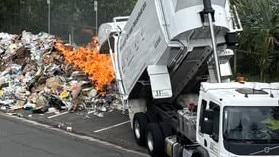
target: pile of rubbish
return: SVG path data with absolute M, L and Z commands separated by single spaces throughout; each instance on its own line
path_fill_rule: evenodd
M 10 112 L 21 109 L 30 110 L 34 113 L 40 113 L 51 112 L 58 113 L 64 110 L 71 112 L 84 111 L 87 113 L 93 113 L 101 118 L 104 112 L 110 111 L 114 109 L 121 109 L 121 104 L 118 100 L 115 94 L 116 89 L 112 70 L 108 70 L 111 66 L 109 56 L 97 53 L 96 46 L 83 48 L 74 49 L 71 45 L 61 43 L 56 37 L 43 32 L 36 35 L 29 32 L 24 31 L 19 35 L 4 33 L 0 33 L 0 103 L 1 109 Z M 81 55 L 82 49 L 87 54 Z M 89 56 L 96 58 L 85 58 Z M 103 75 L 101 77 L 96 75 Z

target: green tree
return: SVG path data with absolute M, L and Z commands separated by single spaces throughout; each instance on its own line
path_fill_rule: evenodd
M 100 6 L 99 10 L 100 18 L 100 23 L 112 21 L 113 17 L 120 16 L 129 16 L 137 1 L 138 0 L 99 0 Z
M 47 0 L 0 0 L 0 18 L 1 22 L 0 29 L 1 32 L 16 33 L 20 33 L 24 30 L 30 31 L 36 33 L 43 31 L 47 31 L 48 20 L 48 9 Z M 94 0 L 84 0 L 80 1 L 74 0 L 50 0 L 51 4 L 50 6 L 51 12 L 51 27 L 55 33 L 61 31 L 69 31 L 73 27 L 84 26 L 93 29 L 95 28 L 95 16 L 96 14 L 94 10 Z M 113 17 L 118 16 L 129 16 L 137 0 L 98 0 L 98 24 L 111 21 Z
M 278 62 L 278 57 L 276 57 L 276 53 L 278 56 L 278 48 L 279 26 L 279 14 L 278 1 L 272 0 L 235 0 L 234 3 L 237 7 L 242 23 L 244 29 L 240 36 L 240 46 L 241 52 L 245 52 L 250 54 L 249 56 L 256 62 L 256 66 L 258 66 L 260 73 L 260 77 L 261 81 L 266 81 L 266 75 L 270 70 L 274 62 Z M 277 70 L 278 73 L 278 67 Z

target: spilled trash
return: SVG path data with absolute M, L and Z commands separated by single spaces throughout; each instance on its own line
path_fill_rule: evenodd
M 41 114 L 48 112 L 58 114 L 62 111 L 75 112 L 80 112 L 86 115 L 91 114 L 99 117 L 103 117 L 105 112 L 109 112 L 115 109 L 121 109 L 121 105 L 115 94 L 116 88 L 114 82 L 114 76 L 109 56 L 98 53 L 96 45 L 91 43 L 90 46 L 75 48 L 60 41 L 56 37 L 43 32 L 35 35 L 30 32 L 23 31 L 22 34 L 18 35 L 4 33 L 0 33 L 0 104 L 1 110 L 8 112 L 13 112 L 17 110 L 30 110 L 34 114 L 38 113 Z

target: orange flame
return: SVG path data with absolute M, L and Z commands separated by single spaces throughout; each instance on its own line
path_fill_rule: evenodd
M 97 38 L 93 36 L 91 44 L 90 42 L 86 47 L 80 47 L 74 50 L 69 48 L 60 42 L 55 43 L 55 48 L 61 52 L 64 56 L 67 63 L 72 63 L 75 65 L 84 72 L 89 75 L 89 79 L 93 81 L 97 90 L 102 90 L 104 86 L 110 83 L 114 78 L 114 74 L 110 56 L 105 54 L 100 54 L 97 49 Z

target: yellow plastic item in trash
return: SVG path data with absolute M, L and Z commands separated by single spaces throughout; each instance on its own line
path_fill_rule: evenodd
M 2 91 L 4 90 L 0 90 L 0 96 L 2 96 L 4 92 Z
M 62 99 L 63 99 L 69 96 L 69 92 L 65 91 L 61 92 L 59 97 Z

